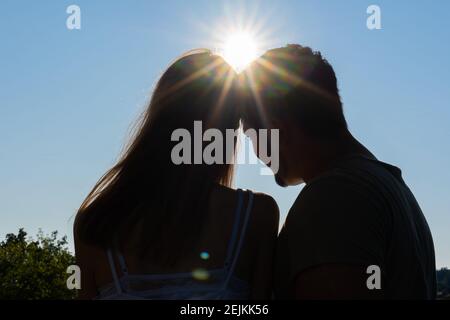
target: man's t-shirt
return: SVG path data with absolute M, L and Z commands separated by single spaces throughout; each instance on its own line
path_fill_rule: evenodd
M 355 264 L 366 268 L 372 265 L 378 265 L 381 271 L 381 285 L 386 299 L 434 299 L 436 294 L 436 278 L 434 248 L 431 234 L 425 218 L 416 200 L 402 178 L 400 169 L 385 163 L 360 156 L 353 156 L 339 162 L 329 171 L 312 180 L 304 187 L 289 213 L 278 240 L 275 273 L 275 298 L 287 299 L 292 298 L 296 276 L 301 272 L 312 267 L 329 264 Z

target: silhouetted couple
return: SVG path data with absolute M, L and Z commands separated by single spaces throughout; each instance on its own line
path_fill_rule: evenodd
M 79 298 L 118 299 L 335 299 L 434 299 L 436 290 L 434 248 L 430 230 L 418 204 L 402 178 L 398 168 L 380 161 L 351 135 L 347 127 L 333 69 L 321 54 L 298 44 L 267 51 L 238 76 L 221 57 L 204 50 L 193 51 L 181 57 L 166 70 L 157 84 L 150 103 L 131 142 L 120 159 L 99 181 L 79 209 L 74 228 L 77 263 L 81 268 L 82 288 Z M 279 169 L 274 176 L 281 187 L 306 183 L 294 204 L 279 235 L 279 213 L 277 204 L 270 195 L 232 188 L 234 161 L 196 164 L 174 164 L 172 154 L 177 142 L 172 135 L 178 128 L 194 136 L 194 121 L 201 121 L 204 130 L 213 129 L 224 135 L 227 129 L 249 128 L 279 130 Z M 194 157 L 198 147 L 193 144 L 186 157 Z M 261 152 L 253 140 L 257 155 Z M 212 140 L 203 142 L 205 148 Z

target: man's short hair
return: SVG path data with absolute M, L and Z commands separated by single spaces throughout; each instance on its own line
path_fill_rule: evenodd
M 297 123 L 308 134 L 317 138 L 331 139 L 347 127 L 338 90 L 336 77 L 333 68 L 322 56 L 320 52 L 314 52 L 308 47 L 303 47 L 299 45 L 289 45 L 285 47 L 269 50 L 251 65 L 243 75 L 245 86 L 243 117 L 244 121 L 249 121 L 253 126 L 266 127 L 265 121 L 275 118 L 279 120 L 288 119 Z

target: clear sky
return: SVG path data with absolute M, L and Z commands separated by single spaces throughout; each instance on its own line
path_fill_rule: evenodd
M 323 54 L 335 68 L 348 122 L 352 132 L 382 160 L 400 167 L 407 182 L 416 196 L 427 218 L 434 237 L 438 266 L 450 266 L 450 102 L 449 80 L 450 62 L 450 1 L 276 1 L 184 1 L 148 1 L 64 0 L 42 1 L 2 0 L 0 6 L 0 236 L 23 227 L 33 235 L 39 227 L 48 233 L 56 229 L 70 237 L 74 213 L 96 181 L 114 163 L 127 137 L 130 126 L 144 106 L 158 77 L 173 59 L 185 51 L 199 47 L 214 47 L 227 21 L 235 19 L 256 24 L 267 40 L 263 49 L 294 43 L 310 46 Z M 259 176 L 259 166 L 239 167 L 236 186 L 271 193 L 279 203 L 283 220 L 301 187 L 283 189 L 277 186 L 271 176 Z M 81 9 L 81 30 L 66 29 L 66 7 L 76 3 Z M 372 4 L 380 5 L 382 30 L 367 30 L 367 7 Z

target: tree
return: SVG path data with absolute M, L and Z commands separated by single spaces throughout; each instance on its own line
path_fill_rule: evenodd
M 450 296 L 450 270 L 447 268 L 441 268 L 441 269 L 437 271 L 437 283 L 438 297 L 441 298 L 449 298 Z
M 67 239 L 65 236 L 59 239 L 57 231 L 52 232 L 50 236 L 46 235 L 40 230 L 35 241 L 31 238 L 27 239 L 27 233 L 21 228 L 17 235 L 13 234 L 7 234 L 5 240 L 0 243 L 0 299 L 17 299 L 26 300 L 49 299 L 73 299 L 76 295 L 76 291 L 67 289 L 66 281 L 69 276 L 66 272 L 68 266 L 75 264 L 75 257 L 67 250 Z

